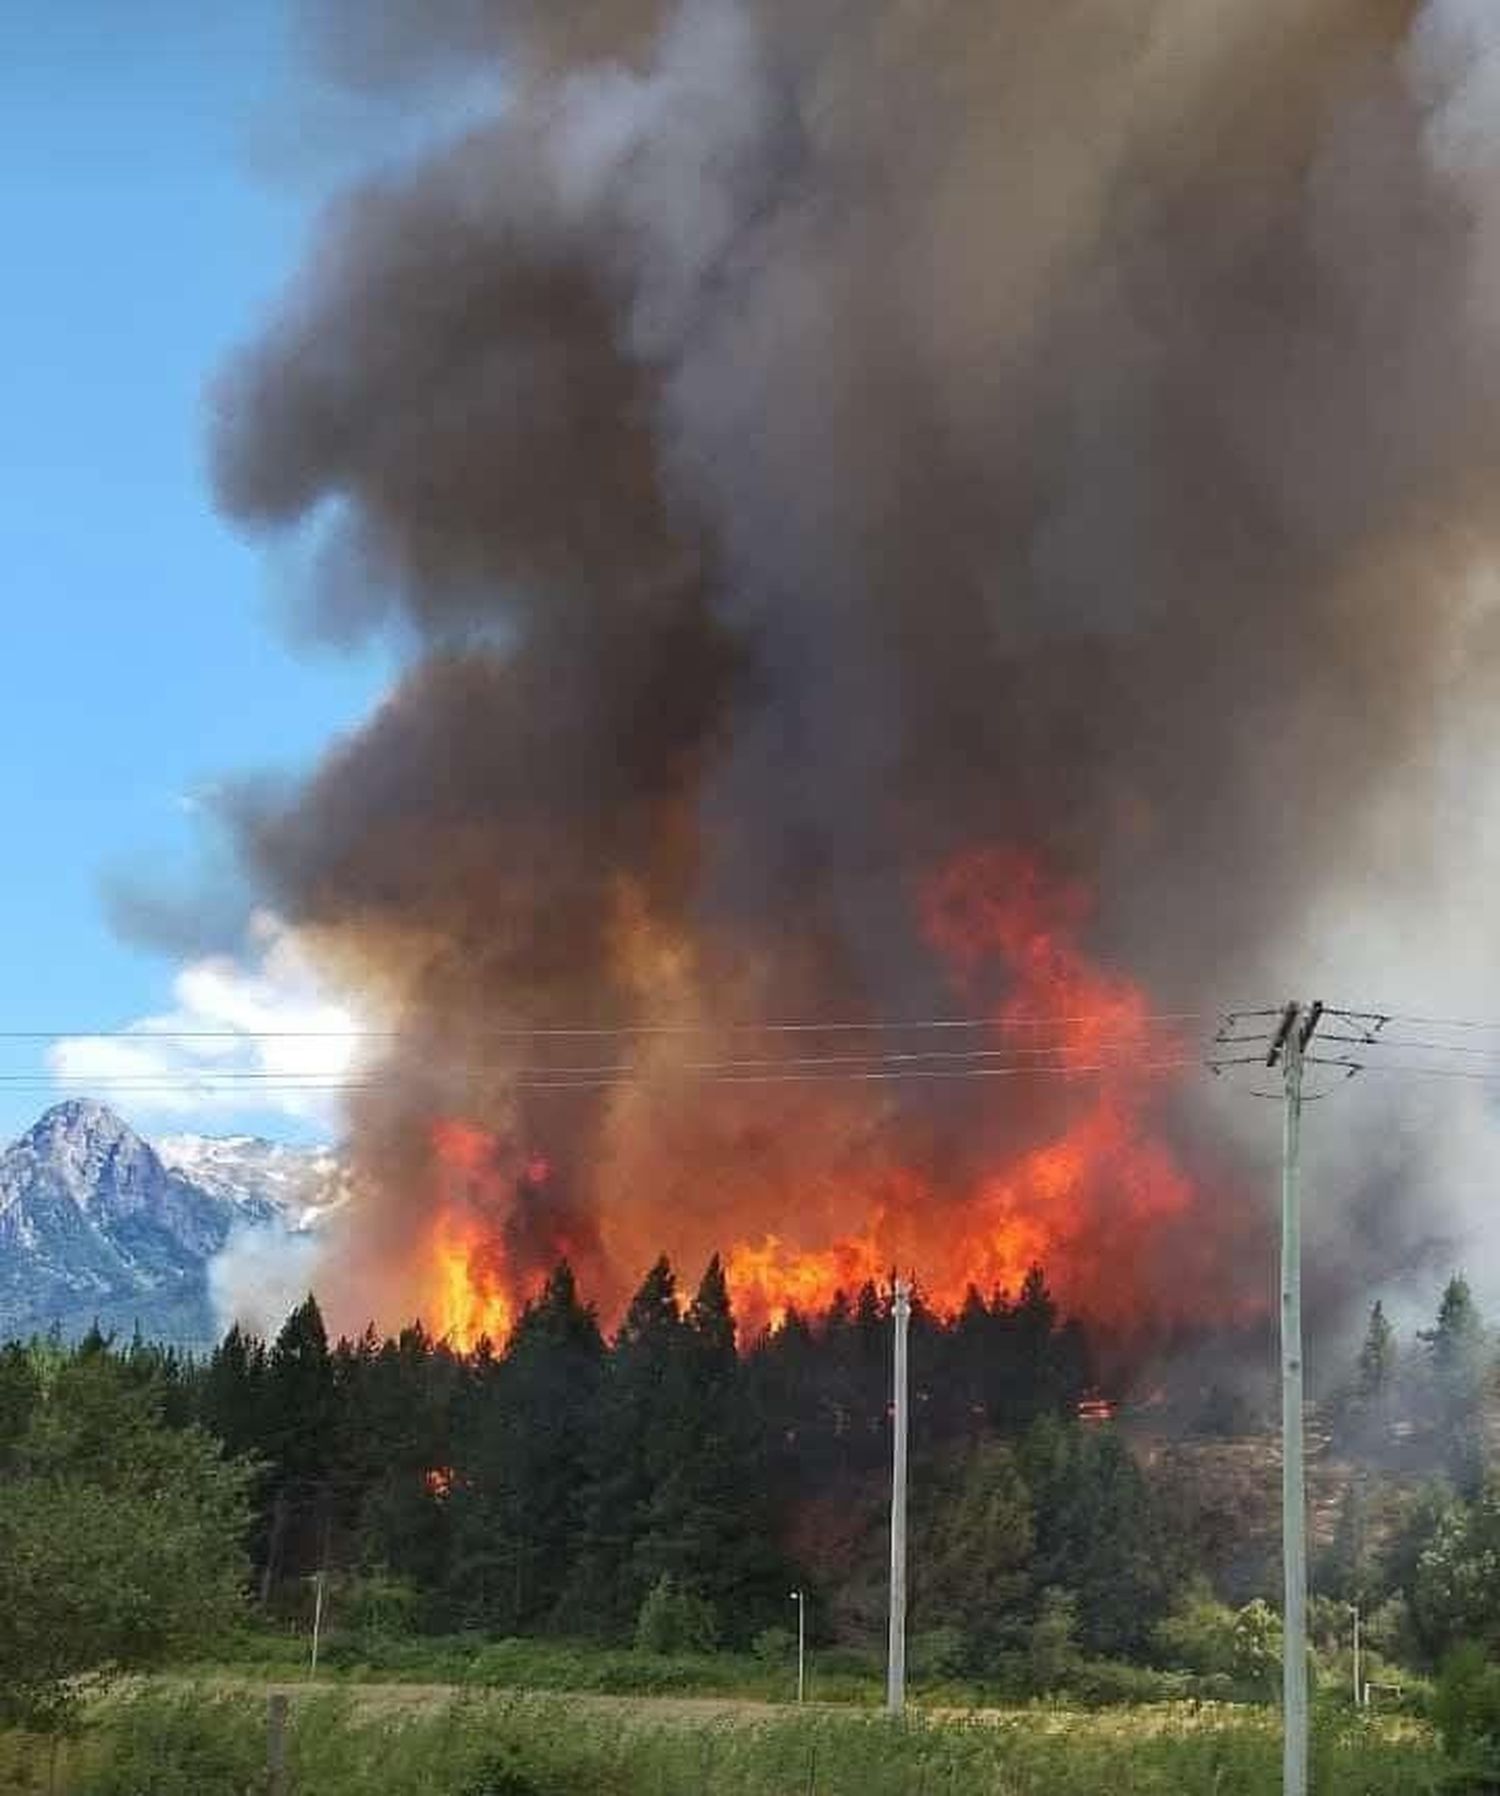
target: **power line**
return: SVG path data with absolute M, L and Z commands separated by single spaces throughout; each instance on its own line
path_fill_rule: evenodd
M 612 1039 L 645 1036 L 700 1036 L 876 1032 L 901 1033 L 928 1031 L 1052 1029 L 1104 1022 L 1121 1025 L 1120 1008 L 1063 1015 L 818 1021 L 776 1021 L 756 1023 L 545 1026 L 479 1026 L 466 1033 L 503 1039 Z M 143 1044 L 168 1041 L 401 1040 L 413 1032 L 408 1030 L 335 1029 L 217 1030 L 130 1027 L 121 1029 L 0 1030 L 0 1040 L 48 1043 L 68 1040 L 121 1041 Z M 1132 1028 L 1158 1023 L 1212 1021 L 1227 1013 L 1174 1011 L 1136 1014 L 1127 1019 Z
M 1500 1032 L 1500 1020 L 1491 1020 L 1421 1016 L 1375 1010 L 1330 1009 L 1329 1014 L 1338 1016 L 1347 1020 L 1364 1019 L 1421 1027 Z
M 810 1068 L 905 1066 L 916 1068 L 928 1063 L 979 1063 L 1033 1056 L 1021 1065 L 1081 1052 L 1078 1044 L 1064 1043 L 1039 1046 L 1023 1045 L 989 1049 L 923 1049 L 883 1052 L 872 1050 L 858 1053 L 681 1062 L 675 1070 L 694 1074 Z M 571 1074 L 583 1076 L 630 1075 L 634 1069 L 629 1061 L 588 1064 L 559 1063 L 536 1066 L 508 1067 L 504 1062 L 481 1063 L 466 1059 L 435 1063 L 442 1067 L 479 1072 L 498 1071 L 511 1078 Z M 248 1083 L 340 1079 L 346 1077 L 332 1069 L 216 1067 L 181 1068 L 181 1077 L 215 1081 Z M 1095 1056 L 1119 1053 L 1123 1065 L 1140 1049 L 1141 1037 L 1124 1040 L 1089 1042 L 1086 1049 Z M 135 1082 L 153 1082 L 168 1075 L 165 1069 L 100 1074 L 101 1081 L 120 1087 Z M 30 1072 L 0 1074 L 0 1084 L 37 1082 L 47 1075 Z M 367 1081 L 376 1075 L 369 1071 L 354 1071 L 346 1076 L 355 1081 Z M 398 1078 L 406 1076 L 394 1069 L 379 1077 Z M 80 1080 L 81 1074 L 63 1075 Z
M 828 1067 L 815 1064 L 799 1069 L 757 1072 L 683 1072 L 701 1084 L 736 1085 L 836 1082 L 962 1081 L 1030 1077 L 1064 1080 L 1107 1073 L 1169 1071 L 1205 1065 L 1195 1056 L 1150 1061 L 1116 1060 L 1063 1065 L 976 1065 L 957 1067 Z M 133 1095 L 283 1095 L 356 1093 L 381 1090 L 405 1082 L 395 1077 L 384 1080 L 326 1080 L 281 1078 L 256 1082 L 210 1075 L 198 1078 L 124 1080 L 105 1077 L 92 1081 L 99 1089 Z M 568 1068 L 548 1069 L 543 1076 L 506 1076 L 510 1088 L 523 1091 L 600 1090 L 625 1088 L 646 1082 L 646 1077 L 628 1070 L 603 1075 L 588 1073 L 570 1075 Z M 58 1090 L 57 1082 L 38 1075 L 2 1080 L 8 1090 Z
M 1500 1047 L 1491 1048 L 1471 1047 L 1449 1042 L 1415 1040 L 1394 1036 L 1368 1037 L 1329 1033 L 1320 1038 L 1327 1041 L 1368 1048 L 1406 1050 L 1438 1054 L 1467 1059 L 1500 1059 Z
M 1486 1084 L 1500 1084 L 1500 1067 L 1489 1071 L 1470 1070 L 1462 1068 L 1445 1068 L 1428 1065 L 1409 1065 L 1309 1057 L 1308 1064 L 1341 1067 L 1358 1074 L 1368 1073 Z

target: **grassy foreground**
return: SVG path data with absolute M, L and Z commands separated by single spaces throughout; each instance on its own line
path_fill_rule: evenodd
M 464 1697 L 428 1710 L 361 1708 L 352 1695 L 294 1697 L 288 1760 L 290 1796 L 649 1796 L 935 1796 L 986 1791 L 1001 1796 L 1183 1796 L 1268 1796 L 1280 1787 L 1279 1741 L 1273 1719 L 1266 1713 L 1167 1706 L 1085 1713 L 1042 1707 L 969 1721 L 914 1718 L 900 1725 L 862 1713 L 655 1712 L 651 1701 L 612 1705 L 555 1697 Z M 266 1790 L 265 1703 L 246 1695 L 150 1688 L 101 1706 L 84 1738 L 69 1746 L 59 1767 L 58 1796 L 256 1796 Z M 1410 1796 L 1453 1789 L 1436 1748 L 1416 1729 L 1388 1732 L 1352 1719 L 1323 1727 L 1315 1744 L 1314 1785 L 1320 1796 Z M 14 1738 L 0 1742 L 0 1792 L 46 1792 L 47 1753 Z

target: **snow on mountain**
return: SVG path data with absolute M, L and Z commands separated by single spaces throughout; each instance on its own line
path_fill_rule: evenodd
M 164 1163 L 199 1187 L 239 1207 L 269 1204 L 285 1227 L 298 1232 L 313 1227 L 348 1198 L 345 1170 L 337 1155 L 329 1148 L 298 1148 L 248 1135 L 221 1137 L 181 1134 L 157 1138 L 154 1148 Z
M 219 1327 L 210 1270 L 231 1243 L 306 1235 L 346 1199 L 343 1174 L 336 1156 L 325 1150 L 296 1149 L 248 1137 L 215 1138 L 176 1136 L 154 1147 L 102 1103 L 80 1097 L 56 1105 L 0 1156 L 0 1338 L 37 1332 L 55 1325 L 76 1335 L 97 1319 L 102 1326 L 199 1343 L 212 1339 Z

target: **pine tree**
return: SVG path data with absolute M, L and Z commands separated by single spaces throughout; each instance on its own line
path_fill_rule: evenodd
M 680 1375 L 675 1385 L 671 1452 L 659 1471 L 631 1562 L 639 1582 L 650 1590 L 664 1577 L 709 1603 L 727 1635 L 745 1640 L 765 1620 L 783 1613 L 787 1570 L 772 1541 L 765 1458 L 748 1424 L 750 1414 L 742 1398 L 742 1368 L 735 1351 L 735 1326 L 721 1260 L 715 1254 L 688 1309 L 680 1349 Z
M 720 1257 L 715 1253 L 709 1264 L 687 1314 L 688 1335 L 698 1376 L 710 1386 L 721 1386 L 733 1378 L 737 1364 L 736 1351 L 736 1329 L 725 1275 Z
M 647 1527 L 651 1500 L 681 1447 L 679 1394 L 682 1382 L 684 1322 L 679 1309 L 675 1276 L 664 1255 L 653 1266 L 630 1303 L 609 1355 L 588 1452 L 588 1475 L 582 1501 L 583 1520 L 578 1553 L 559 1607 L 560 1620 L 568 1626 L 624 1638 L 633 1632 L 639 1607 L 652 1581 L 635 1561 L 636 1548 Z
M 1115 1429 L 1087 1429 L 1044 1414 L 1028 1432 L 1021 1449 L 1021 1466 L 1033 1496 L 1037 1532 L 1036 1579 L 1040 1587 L 1057 1586 L 1077 1594 L 1080 1635 L 1090 1650 L 1108 1654 L 1127 1653 L 1142 1647 L 1167 1610 L 1178 1578 L 1178 1563 L 1146 1479 Z
M 1382 1302 L 1377 1300 L 1373 1305 L 1365 1338 L 1359 1354 L 1357 1386 L 1361 1399 L 1370 1404 L 1383 1405 L 1388 1398 L 1394 1382 L 1397 1360 L 1396 1341 L 1394 1331 L 1385 1315 Z
M 271 1464 L 269 1482 L 271 1505 L 260 1590 L 264 1602 L 286 1566 L 308 1573 L 320 1562 L 328 1520 L 335 1414 L 335 1390 L 332 1358 L 321 1313 L 312 1295 L 287 1318 L 269 1354 L 265 1372 L 262 1442 Z
M 265 1353 L 264 1344 L 247 1334 L 235 1323 L 214 1350 L 200 1387 L 199 1408 L 204 1426 L 217 1437 L 230 1455 L 259 1453 L 263 1450 Z
M 1439 1441 L 1447 1471 L 1460 1492 L 1472 1498 L 1483 1483 L 1485 1468 L 1481 1410 L 1486 1352 L 1486 1332 L 1466 1278 L 1455 1273 L 1444 1290 L 1434 1327 L 1418 1336 L 1427 1349 L 1435 1403 Z
M 924 1524 L 916 1566 L 914 1618 L 919 1629 L 957 1626 L 964 1638 L 964 1658 L 973 1669 L 986 1669 L 1003 1648 L 1017 1644 L 1024 1633 L 1035 1532 L 1031 1497 L 1011 1446 L 991 1438 L 978 1441 L 955 1468 L 956 1478 L 940 1487 L 931 1518 Z
M 0 1470 L 4 1469 L 8 1455 L 25 1432 L 42 1398 L 42 1382 L 34 1356 L 17 1342 L 0 1347 Z
M 1333 1538 L 1319 1568 L 1318 1584 L 1324 1592 L 1345 1602 L 1367 1603 L 1369 1586 L 1367 1507 L 1366 1493 L 1357 1479 L 1349 1484 L 1342 1500 Z
M 326 1477 L 331 1457 L 335 1399 L 332 1355 L 317 1299 L 310 1295 L 287 1318 L 269 1354 L 265 1384 L 267 1415 L 266 1445 L 270 1448 L 285 1483 L 306 1486 L 320 1485 Z
M 449 1575 L 469 1617 L 515 1630 L 541 1624 L 560 1602 L 579 1541 L 604 1350 L 593 1311 L 580 1302 L 572 1269 L 562 1261 L 520 1317 L 502 1360 L 473 1366 L 455 1444 L 454 1555 Z

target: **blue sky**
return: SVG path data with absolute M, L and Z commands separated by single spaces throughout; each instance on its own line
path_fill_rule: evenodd
M 276 557 L 237 536 L 214 512 L 206 476 L 205 385 L 229 349 L 252 331 L 294 269 L 319 191 L 316 171 L 298 177 L 286 23 L 280 0 L 240 0 L 220 8 L 175 0 L 10 0 L 0 11 L 0 338 L 7 351 L 0 412 L 0 599 L 6 674 L 0 712 L 0 824 L 10 863 L 0 881 L 0 939 L 6 944 L 0 1030 L 89 1031 L 172 1009 L 177 965 L 112 933 L 100 895 L 105 873 L 184 879 L 201 848 L 191 797 L 227 772 L 305 765 L 330 736 L 365 713 L 388 676 L 388 657 L 336 658 L 293 649 L 274 621 Z M 0 1081 L 0 1137 L 23 1128 L 48 1099 L 45 1090 Z M 38 1046 L 0 1042 L 0 1072 L 13 1079 L 45 1065 Z M 266 1118 L 217 1116 L 214 1125 Z

